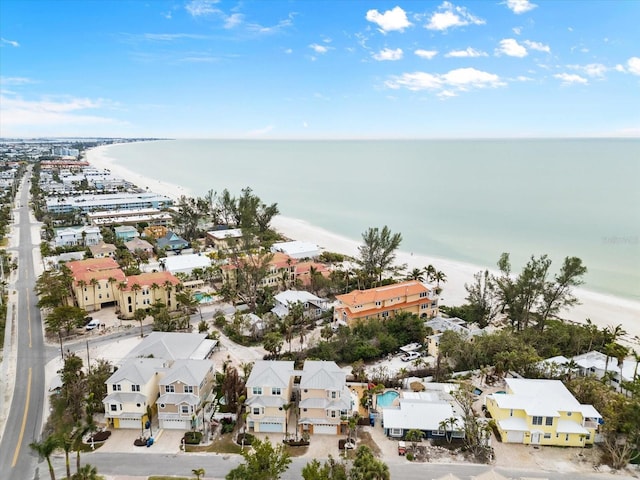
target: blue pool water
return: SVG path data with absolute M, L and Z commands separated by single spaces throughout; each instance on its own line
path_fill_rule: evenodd
M 378 394 L 376 400 L 376 405 L 381 408 L 388 407 L 392 405 L 394 400 L 399 397 L 399 393 L 394 391 L 387 391 L 382 394 Z
M 193 296 L 197 301 L 201 303 L 213 301 L 212 300 L 213 297 L 211 295 L 200 292 L 195 292 Z

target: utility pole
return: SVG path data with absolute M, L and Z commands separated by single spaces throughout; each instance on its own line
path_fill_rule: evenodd
M 89 344 L 87 339 L 86 343 L 87 357 L 87 369 L 90 374 L 90 363 L 89 348 Z

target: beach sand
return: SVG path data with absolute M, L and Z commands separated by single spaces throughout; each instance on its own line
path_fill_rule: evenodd
M 561 312 L 560 316 L 568 321 L 583 322 L 588 319 L 601 328 L 611 326 L 622 325 L 627 334 L 624 340 L 640 351 L 640 302 L 577 288 L 575 292 L 580 301 L 580 305 Z M 397 251 L 397 264 L 406 264 L 408 272 L 415 268 L 423 268 L 430 264 L 447 275 L 447 282 L 441 285 L 443 289 L 441 300 L 441 304 L 454 306 L 463 304 L 466 295 L 465 284 L 473 282 L 473 275 L 484 268 L 479 266 L 451 260 L 406 252 Z M 299 219 L 290 218 L 285 216 L 278 216 L 271 222 L 274 228 L 288 238 L 317 244 L 324 250 L 355 256 L 359 245 L 359 241 L 338 235 Z M 116 164 L 107 154 L 106 147 L 98 147 L 87 151 L 86 158 L 94 167 L 110 170 L 112 174 L 125 179 L 143 188 L 148 187 L 149 191 L 165 195 L 177 201 L 181 195 L 191 196 L 190 191 L 181 186 L 159 181 L 131 171 L 124 166 Z

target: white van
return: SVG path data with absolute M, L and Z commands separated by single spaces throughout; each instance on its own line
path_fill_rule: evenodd
M 100 321 L 96 319 L 92 319 L 85 327 L 87 331 L 92 330 L 100 326 Z

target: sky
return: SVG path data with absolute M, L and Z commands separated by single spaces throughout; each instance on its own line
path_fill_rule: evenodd
M 0 137 L 57 137 L 268 138 L 510 138 L 533 137 L 640 137 L 640 0 L 501 0 L 447 1 L 289 0 L 181 0 L 114 1 L 104 0 L 1 0 L 0 5 Z

